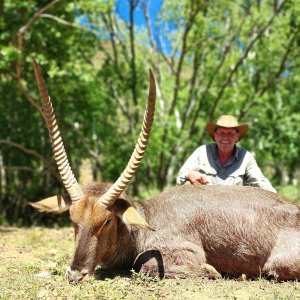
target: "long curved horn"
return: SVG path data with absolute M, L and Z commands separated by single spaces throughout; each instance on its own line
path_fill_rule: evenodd
M 115 183 L 111 187 L 107 192 L 100 197 L 100 202 L 106 206 L 113 204 L 114 200 L 123 192 L 132 178 L 138 168 L 140 163 L 142 159 L 147 146 L 150 134 L 154 116 L 156 95 L 156 87 L 154 78 L 153 74 L 151 70 L 149 70 L 150 80 L 150 84 L 148 100 L 143 122 L 142 129 L 140 133 L 139 138 L 134 150 L 128 163 L 125 169 L 121 175 Z
M 81 199 L 84 195 L 84 194 L 75 177 L 70 166 L 64 147 L 60 132 L 58 128 L 55 116 L 50 97 L 47 90 L 45 83 L 38 66 L 37 62 L 32 58 L 33 62 L 34 70 L 37 83 L 41 98 L 42 105 L 44 118 L 46 122 L 51 140 L 54 156 L 61 177 L 64 185 L 72 201 L 76 201 Z

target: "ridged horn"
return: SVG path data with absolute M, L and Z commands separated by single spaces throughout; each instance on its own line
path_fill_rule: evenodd
M 137 170 L 143 157 L 145 151 L 147 146 L 150 134 L 154 116 L 156 95 L 156 86 L 153 74 L 151 70 L 149 70 L 149 77 L 150 83 L 148 101 L 144 116 L 143 122 L 142 129 L 140 133 L 139 138 L 135 146 L 135 148 L 127 165 L 125 169 L 117 180 L 110 188 L 107 192 L 100 197 L 100 202 L 106 206 L 112 205 L 117 198 L 125 189 Z
M 84 195 L 84 194 L 75 177 L 70 166 L 66 152 L 63 143 L 60 132 L 58 128 L 54 111 L 51 100 L 49 95 L 42 75 L 41 74 L 39 67 L 35 59 L 32 59 L 34 68 L 35 76 L 41 99 L 44 118 L 47 125 L 52 145 L 54 157 L 62 180 L 65 187 L 72 201 L 76 201 L 81 199 Z

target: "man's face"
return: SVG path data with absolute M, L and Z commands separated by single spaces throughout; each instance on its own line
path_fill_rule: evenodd
M 225 152 L 229 152 L 233 151 L 235 143 L 239 140 L 239 137 L 240 135 L 236 128 L 228 128 L 220 127 L 218 128 L 217 128 L 214 134 L 214 137 L 218 147 L 218 149 Z

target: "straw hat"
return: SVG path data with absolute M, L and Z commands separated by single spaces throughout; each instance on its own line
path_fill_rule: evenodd
M 238 130 L 240 134 L 239 140 L 241 140 L 246 134 L 248 130 L 248 124 L 239 124 L 237 120 L 234 116 L 230 115 L 221 115 L 217 121 L 216 123 L 208 122 L 206 126 L 206 130 L 210 136 L 214 139 L 214 135 L 215 131 L 218 127 L 233 128 L 239 129 Z

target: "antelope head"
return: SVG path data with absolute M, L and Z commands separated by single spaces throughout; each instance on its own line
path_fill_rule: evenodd
M 60 213 L 69 210 L 70 214 L 70 218 L 75 230 L 76 247 L 72 262 L 66 273 L 68 280 L 76 282 L 87 279 L 93 275 L 97 265 L 100 264 L 113 266 L 123 259 L 122 255 L 130 255 L 130 249 L 123 254 L 117 253 L 118 249 L 117 244 L 119 235 L 125 230 L 131 230 L 134 228 L 150 228 L 144 217 L 136 209 L 124 191 L 139 166 L 147 146 L 153 120 L 155 107 L 156 90 L 154 77 L 150 69 L 150 84 L 148 101 L 145 113 L 141 132 L 134 150 L 128 163 L 121 175 L 113 185 L 103 184 L 93 185 L 84 190 L 79 185 L 71 169 L 56 120 L 50 97 L 37 63 L 33 60 L 34 71 L 41 99 L 44 118 L 48 128 L 53 150 L 55 160 L 64 186 L 67 192 L 67 195 L 58 195 L 36 202 L 29 202 L 29 204 L 41 212 Z

